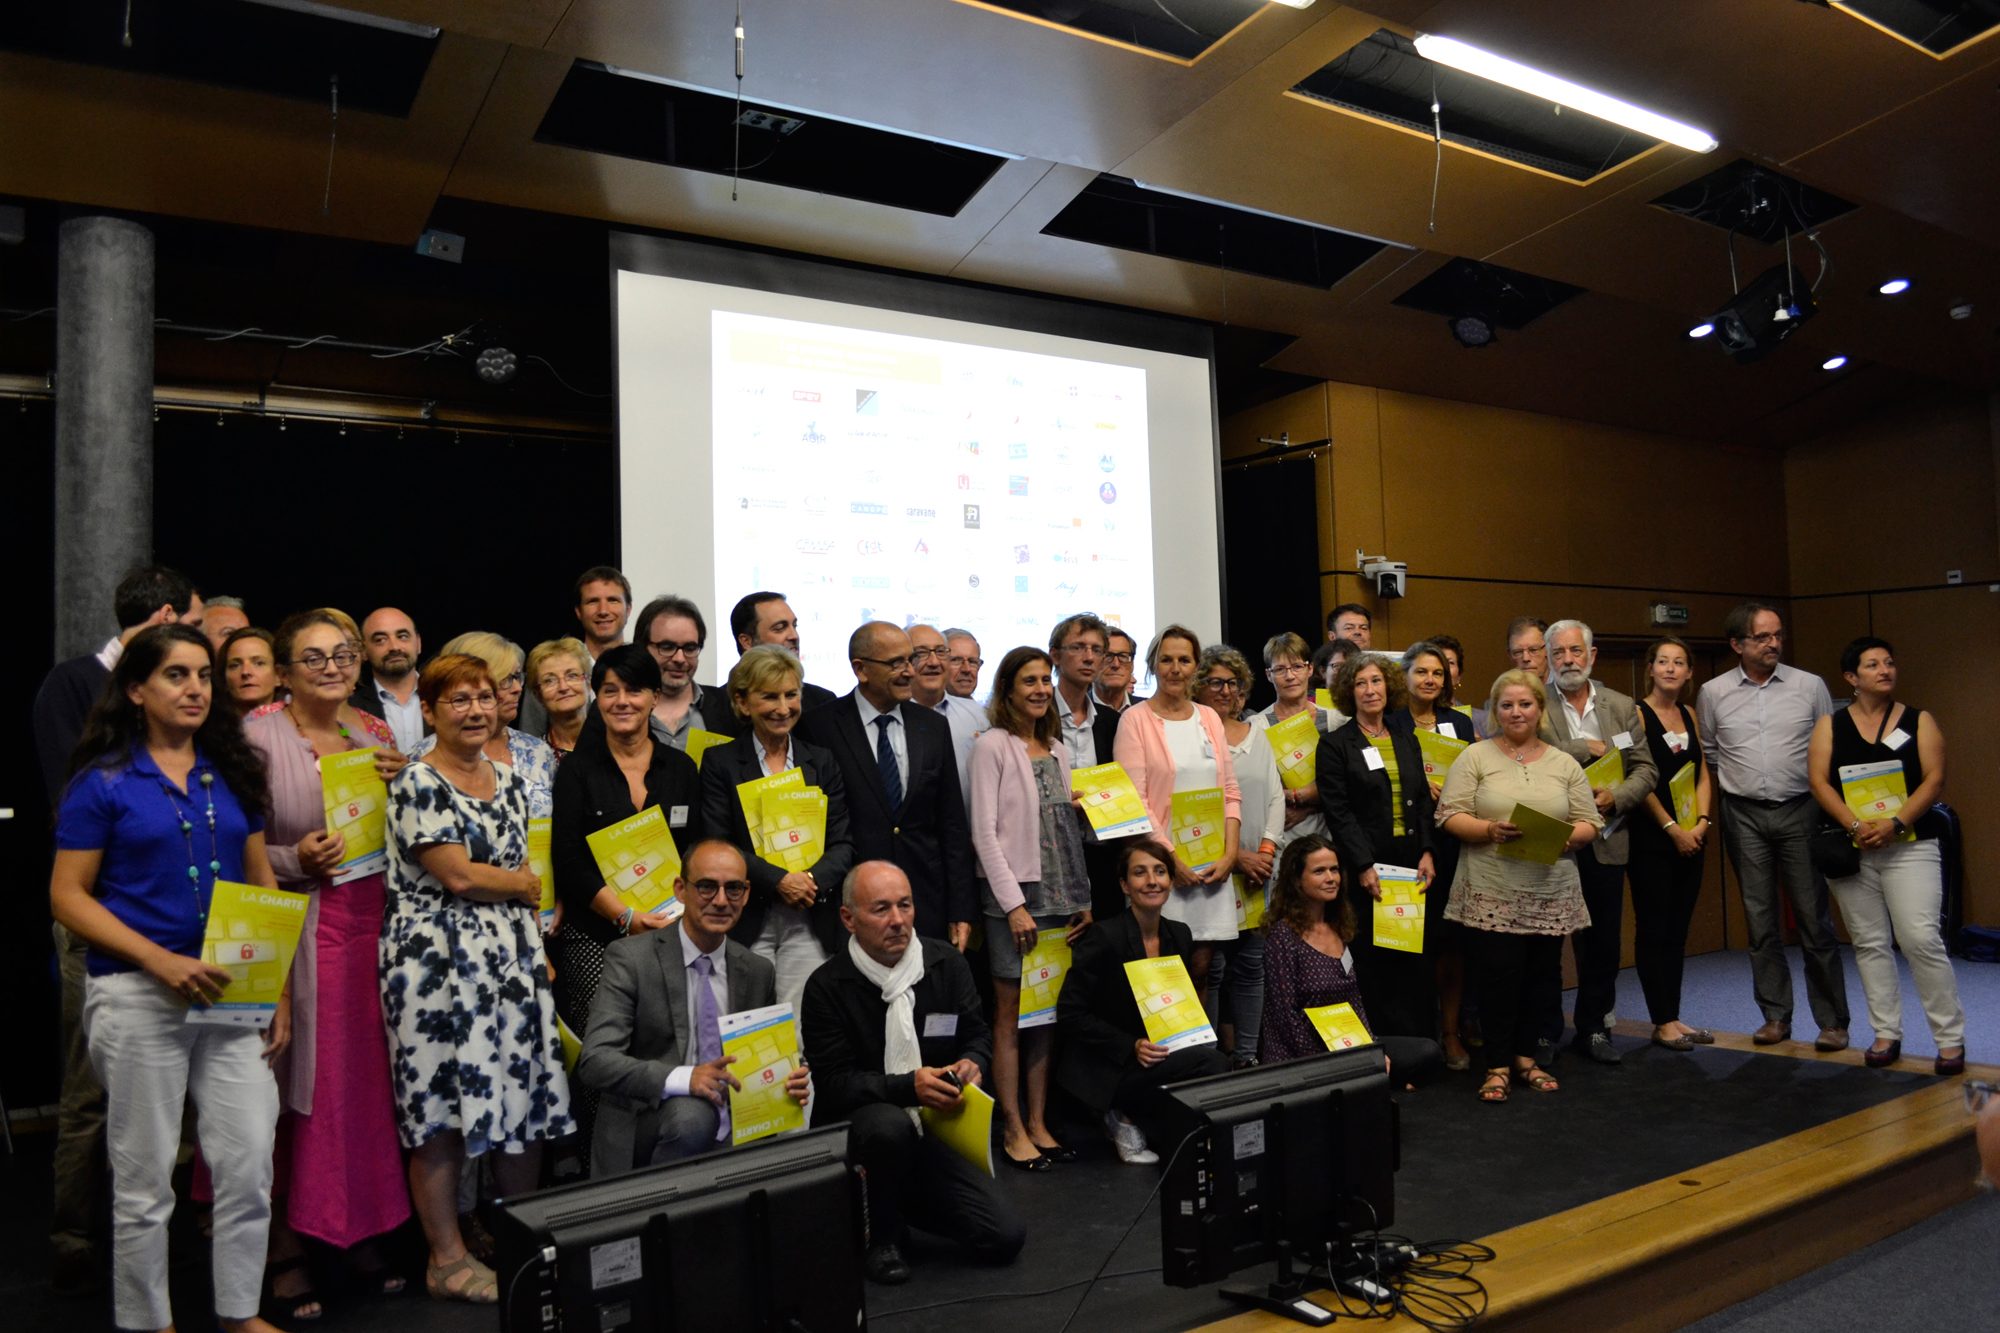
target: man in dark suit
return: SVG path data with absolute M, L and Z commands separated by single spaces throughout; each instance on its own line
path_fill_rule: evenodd
M 731 612 L 731 628 L 740 654 L 759 644 L 775 644 L 786 648 L 796 656 L 800 653 L 800 638 L 795 614 L 782 593 L 758 590 L 741 598 Z M 835 696 L 829 689 L 803 681 L 801 687 L 803 710 L 809 712 L 833 701 Z
M 864 1169 L 871 1228 L 864 1269 L 872 1280 L 889 1284 L 905 1283 L 911 1274 L 900 1248 L 908 1224 L 945 1236 L 984 1260 L 1007 1263 L 1019 1253 L 1026 1230 L 986 1173 L 919 1128 L 918 1107 L 948 1116 L 960 1107 L 963 1087 L 983 1085 L 992 1043 L 969 967 L 952 947 L 914 934 L 915 906 L 908 877 L 888 861 L 858 864 L 843 884 L 841 918 L 852 938 L 806 984 L 802 1020 L 808 1056 L 818 1091 L 814 1122 L 850 1121 L 849 1157 Z
M 1057 699 L 1063 739 L 1072 772 L 1110 762 L 1121 712 L 1097 700 L 1094 688 L 1108 650 L 1110 632 L 1104 621 L 1087 611 L 1064 618 L 1050 633 L 1049 651 L 1055 664 Z M 1116 875 L 1117 847 L 1098 842 L 1093 834 L 1086 833 L 1085 864 L 1092 887 L 1092 913 L 1100 921 L 1123 911 L 1126 903 Z
M 973 859 L 966 806 L 960 786 L 950 726 L 940 715 L 912 703 L 914 672 L 909 635 L 890 623 L 877 621 L 864 624 L 850 637 L 849 656 L 857 682 L 855 690 L 821 709 L 807 712 L 797 724 L 800 737 L 829 751 L 842 770 L 856 862 L 879 859 L 894 862 L 909 878 L 915 898 L 919 933 L 965 947 L 976 912 Z
M 726 842 L 710 838 L 693 847 L 674 892 L 686 907 L 677 927 L 617 940 L 608 950 L 575 1075 L 602 1095 L 592 1143 L 592 1173 L 598 1177 L 701 1154 L 729 1141 L 728 1091 L 742 1086 L 721 1049 L 721 1015 L 776 1004 L 774 966 L 727 937 L 750 893 L 744 856 Z M 809 1095 L 809 1071 L 798 1066 L 787 1079 L 787 1092 L 802 1105 Z

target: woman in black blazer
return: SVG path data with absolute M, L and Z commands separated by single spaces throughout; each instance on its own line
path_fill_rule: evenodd
M 1147 1146 L 1148 1137 L 1163 1141 L 1162 1116 L 1169 1109 L 1159 1089 L 1165 1084 L 1227 1071 L 1227 1061 L 1214 1043 L 1168 1051 L 1149 1040 L 1123 964 L 1143 958 L 1187 957 L 1194 947 L 1189 928 L 1160 914 L 1172 891 L 1174 853 L 1150 836 L 1124 843 L 1118 859 L 1118 876 L 1128 909 L 1089 928 L 1078 940 L 1057 1002 L 1059 1041 L 1056 1080 L 1081 1101 L 1105 1114 L 1105 1123 L 1122 1162 L 1147 1165 L 1159 1159 Z
M 847 933 L 838 916 L 843 881 L 854 860 L 841 772 L 831 753 L 792 735 L 802 709 L 802 667 L 796 656 L 778 645 L 759 645 L 746 651 L 731 672 L 727 691 L 737 716 L 748 723 L 750 733 L 706 751 L 702 762 L 701 794 L 704 822 L 711 835 L 731 841 L 745 856 L 752 893 L 731 936 L 776 965 L 777 999 L 798 1008 L 807 978 L 836 950 L 845 948 Z M 738 792 L 739 785 L 795 768 L 800 770 L 804 786 L 820 788 L 827 800 L 825 840 L 819 860 L 801 870 L 791 870 L 758 857 Z
M 1370 654 L 1356 654 L 1343 663 L 1332 688 L 1335 705 L 1352 721 L 1321 738 L 1316 757 L 1317 782 L 1329 838 L 1338 855 L 1344 880 L 1368 896 L 1355 898 L 1360 920 L 1354 944 L 1357 977 L 1376 1032 L 1430 1038 L 1436 1033 L 1434 980 L 1428 929 L 1423 954 L 1377 948 L 1373 941 L 1373 900 L 1381 896 L 1377 863 L 1415 869 L 1428 885 L 1434 876 L 1434 803 L 1423 774 L 1421 750 L 1412 732 L 1391 728 L 1386 714 L 1407 704 L 1403 672 L 1395 661 Z

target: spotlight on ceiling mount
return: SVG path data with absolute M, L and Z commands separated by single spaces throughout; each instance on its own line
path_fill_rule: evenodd
M 482 383 L 493 385 L 503 385 L 512 381 L 518 373 L 519 362 L 516 353 L 504 347 L 490 345 L 480 352 L 475 361 L 475 372 Z
M 1734 360 L 1745 363 L 1761 360 L 1817 311 L 1809 285 L 1795 267 L 1780 263 L 1746 284 L 1730 303 L 1712 316 L 1716 347 Z
M 1899 295 L 1909 290 L 1912 284 L 1910 279 L 1897 277 L 1885 281 L 1878 286 L 1878 294 L 1885 296 L 1892 296 Z
M 1716 330 L 1713 322 L 1704 321 L 1688 329 L 1686 336 L 1690 339 L 1701 339 L 1709 336 Z
M 1463 346 L 1470 348 L 1484 347 L 1496 341 L 1497 337 L 1494 320 L 1484 312 L 1468 311 L 1449 318 L 1448 323 L 1454 338 Z
M 1821 366 L 1821 370 L 1829 372 L 1837 371 L 1848 365 L 1848 357 L 1843 354 L 1837 354 L 1825 360 Z

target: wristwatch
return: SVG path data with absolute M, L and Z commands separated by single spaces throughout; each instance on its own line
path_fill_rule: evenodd
M 1901 819 L 1899 815 L 1891 816 L 1891 822 L 1897 835 L 1899 836 L 1909 831 L 1908 827 Z

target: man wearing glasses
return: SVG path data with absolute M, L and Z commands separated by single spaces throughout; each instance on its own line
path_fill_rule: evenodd
M 946 719 L 951 731 L 962 796 L 969 802 L 969 761 L 975 739 L 992 725 L 986 711 L 971 699 L 952 694 L 947 687 L 949 655 L 945 636 L 933 626 L 919 624 L 908 627 L 913 673 L 912 698 L 918 706 L 937 712 Z
M 946 690 L 955 697 L 976 701 L 979 676 L 983 666 L 980 646 L 970 631 L 960 628 L 947 628 L 942 632 L 948 646 Z
M 409 754 L 428 732 L 416 692 L 421 641 L 410 616 L 395 607 L 381 607 L 370 613 L 362 623 L 363 649 L 369 667 L 350 698 L 351 707 L 380 715 L 394 733 L 397 749 Z
M 677 929 L 650 931 L 616 941 L 608 948 L 575 1075 L 602 1096 L 592 1143 L 592 1172 L 597 1178 L 697 1155 L 730 1143 L 728 1091 L 761 1071 L 729 1069 L 736 1057 L 723 1055 L 719 1021 L 723 1015 L 776 1004 L 774 965 L 728 937 L 750 893 L 744 856 L 724 840 L 706 839 L 691 849 L 674 891 L 685 907 Z M 803 1106 L 810 1092 L 809 1072 L 800 1064 L 786 1074 L 786 1093 Z
M 735 737 L 741 730 L 723 689 L 705 690 L 695 679 L 708 630 L 699 606 L 679 595 L 669 594 L 654 598 L 642 610 L 638 619 L 638 636 L 660 668 L 663 683 L 651 719 L 651 732 L 655 740 L 685 752 L 690 731 L 697 728 Z
M 1109 626 L 1106 633 L 1107 647 L 1097 675 L 1094 689 L 1095 701 L 1116 715 L 1145 699 L 1132 693 L 1137 651 L 1137 641 L 1120 629 Z M 1109 763 L 1108 750 L 1102 760 Z
M 900 868 L 911 884 L 917 932 L 965 948 L 976 912 L 974 866 L 967 811 L 949 723 L 935 711 L 915 703 L 911 635 L 889 622 L 871 620 L 854 631 L 847 646 L 856 689 L 821 708 L 803 713 L 794 731 L 803 740 L 827 749 L 841 769 L 855 862 L 886 860 Z
M 1807 750 L 1815 722 L 1832 711 L 1830 695 L 1822 678 L 1780 663 L 1785 633 L 1776 609 L 1750 601 L 1731 611 L 1724 628 L 1740 666 L 1703 684 L 1697 709 L 1702 740 L 1720 787 L 1723 839 L 1741 887 L 1752 959 L 1754 994 L 1766 1021 L 1752 1036 L 1757 1045 L 1772 1045 L 1790 1038 L 1794 990 L 1781 928 L 1777 883 L 1781 874 L 1791 899 L 1803 948 L 1809 1003 L 1820 1031 L 1813 1045 L 1824 1052 L 1847 1047 L 1849 1014 L 1843 973 L 1829 913 L 1827 885 L 1808 857 L 1808 838 L 1817 810 L 1809 790 Z

